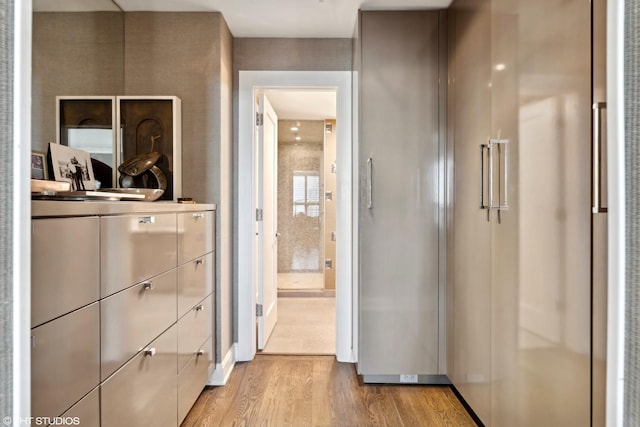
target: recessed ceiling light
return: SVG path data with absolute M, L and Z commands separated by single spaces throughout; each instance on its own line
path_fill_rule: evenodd
M 495 66 L 495 70 L 500 71 L 502 71 L 506 69 L 506 65 L 502 63 L 500 63 Z
M 292 127 L 291 126 L 291 131 L 295 132 L 299 130 L 298 127 L 294 127 L 296 126 Z
M 301 139 L 301 137 L 300 136 L 296 136 L 295 139 L 296 141 L 300 141 Z

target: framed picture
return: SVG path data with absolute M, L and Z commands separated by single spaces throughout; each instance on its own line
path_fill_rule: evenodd
M 31 156 L 31 179 L 48 180 L 48 174 L 47 161 L 45 153 L 40 152 L 36 151 L 32 151 Z
M 95 179 L 90 154 L 85 151 L 68 147 L 57 143 L 49 143 L 49 155 L 50 167 L 54 180 L 61 181 L 70 182 L 72 191 L 95 190 L 96 186 Z

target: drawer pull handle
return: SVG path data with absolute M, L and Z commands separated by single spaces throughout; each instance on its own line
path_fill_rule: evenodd
M 152 357 L 154 356 L 156 352 L 156 348 L 146 348 L 143 352 L 145 357 Z
M 154 286 L 152 282 L 146 282 L 144 283 L 143 284 L 143 290 L 153 290 L 154 288 Z
M 204 213 L 196 213 L 192 214 L 192 217 L 196 220 L 204 218 Z
M 196 312 L 201 311 L 205 310 L 204 309 L 204 305 L 200 304 L 196 306 L 195 309 Z
M 198 350 L 196 354 L 197 357 L 204 356 L 205 352 L 204 350 Z
M 196 267 L 198 265 L 202 265 L 204 264 L 204 260 L 202 259 L 199 259 L 195 260 Z
M 155 217 L 153 216 L 147 216 L 143 217 L 138 217 L 138 223 L 141 224 L 151 224 L 155 223 Z

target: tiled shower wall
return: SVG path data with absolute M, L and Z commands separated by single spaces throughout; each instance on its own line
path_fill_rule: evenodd
M 323 165 L 324 121 L 296 120 L 279 120 L 278 125 L 278 230 L 280 234 L 278 241 L 278 272 L 323 272 L 322 260 L 324 259 L 323 234 L 324 190 L 323 186 L 324 176 Z M 298 183 L 307 181 L 308 186 L 317 180 L 319 184 L 318 191 L 306 191 L 306 207 L 299 206 L 294 210 L 294 176 L 297 176 Z M 297 132 L 290 130 L 294 126 L 299 128 Z M 300 141 L 295 140 L 296 135 L 300 137 Z

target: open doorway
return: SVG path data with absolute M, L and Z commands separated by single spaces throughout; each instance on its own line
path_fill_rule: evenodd
M 335 292 L 336 314 L 335 319 L 336 357 L 339 362 L 355 362 L 357 351 L 357 317 L 354 308 L 357 303 L 357 271 L 354 267 L 357 253 L 357 222 L 353 221 L 353 213 L 358 209 L 357 190 L 354 186 L 358 176 L 357 159 L 357 137 L 352 138 L 352 99 L 357 99 L 352 92 L 352 73 L 347 71 L 240 71 L 239 77 L 238 154 L 236 168 L 240 171 L 236 191 L 237 199 L 237 244 L 236 248 L 237 270 L 237 341 L 232 358 L 227 358 L 230 370 L 235 361 L 253 360 L 257 350 L 258 336 L 256 328 L 260 306 L 258 286 L 260 271 L 256 267 L 260 262 L 261 253 L 255 243 L 256 219 L 261 207 L 256 196 L 256 179 L 255 166 L 259 153 L 255 135 L 256 110 L 255 105 L 258 91 L 289 88 L 304 89 L 331 89 L 336 91 L 337 128 L 335 133 L 337 142 L 336 167 L 337 189 L 333 199 L 337 201 L 336 248 L 336 288 Z
M 258 99 L 266 98 L 277 116 L 277 164 L 273 169 L 264 166 L 263 171 L 273 170 L 276 175 L 277 211 L 277 272 L 276 276 L 277 300 L 277 322 L 261 353 L 272 354 L 335 354 L 335 246 L 336 202 L 333 197 L 336 189 L 336 91 L 328 89 L 289 89 L 260 90 Z M 273 178 L 263 177 L 265 183 Z

